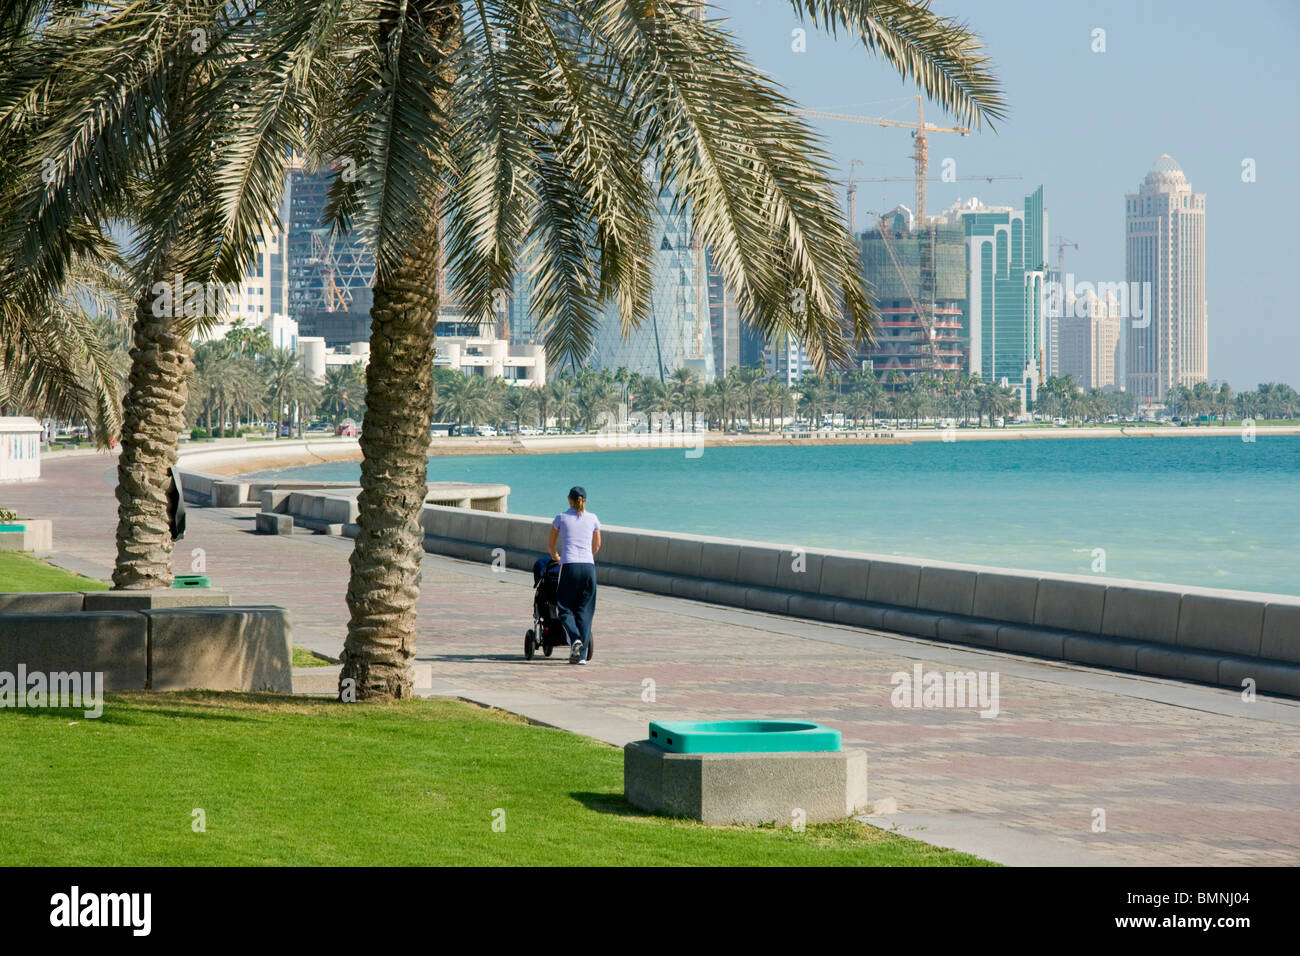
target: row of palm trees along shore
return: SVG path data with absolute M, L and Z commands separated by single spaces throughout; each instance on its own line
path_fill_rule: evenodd
M 775 378 L 761 365 L 734 367 L 714 383 L 704 384 L 690 369 L 678 368 L 662 380 L 623 368 L 565 372 L 546 385 L 514 386 L 503 380 L 434 367 L 433 417 L 460 427 L 486 423 L 500 432 L 528 424 L 567 431 L 592 431 L 637 415 L 659 427 L 685 429 L 689 420 L 725 430 L 777 428 L 794 419 L 811 424 L 835 419 L 848 427 L 871 426 L 881 420 L 912 423 L 939 421 L 981 425 L 1011 421 L 1021 408 L 1016 392 L 963 372 L 920 374 L 907 379 L 894 370 L 881 377 L 866 371 L 805 375 L 792 387 Z M 361 421 L 367 408 L 365 364 L 328 365 L 323 381 L 315 382 L 292 351 L 273 348 L 267 331 L 238 322 L 225 338 L 196 345 L 185 416 L 193 438 L 270 431 L 273 436 L 302 430 L 311 421 L 336 428 L 345 421 Z M 1284 383 L 1262 383 L 1253 391 L 1235 392 L 1227 382 L 1171 388 L 1164 404 L 1168 414 L 1181 420 L 1294 420 L 1300 413 L 1300 393 Z M 1031 407 L 1034 417 L 1082 424 L 1131 419 L 1137 407 L 1129 393 L 1079 388 L 1070 376 L 1048 378 Z M 131 357 L 109 327 L 100 329 L 119 388 L 125 389 Z M 92 418 L 81 426 L 88 432 L 105 433 L 106 421 Z M 55 407 L 39 403 L 28 409 L 43 418 L 55 415 Z
M 898 371 L 886 374 L 883 382 L 871 372 L 805 376 L 792 386 L 772 378 L 762 366 L 734 367 L 715 383 L 705 384 L 689 369 L 677 369 L 663 381 L 624 369 L 566 373 L 543 386 L 512 387 L 505 382 L 438 369 L 435 374 L 435 413 L 440 420 L 460 426 L 475 423 L 491 425 L 498 429 L 527 424 L 591 431 L 638 413 L 650 421 L 685 430 L 689 422 L 706 421 L 713 427 L 734 431 L 740 426 L 773 429 L 793 418 L 812 424 L 834 419 L 855 427 L 869 426 L 884 417 L 895 422 L 958 421 L 980 425 L 1008 422 L 1021 411 L 1017 392 L 962 372 L 917 375 L 905 380 Z M 1194 388 L 1173 388 L 1166 405 L 1172 414 L 1183 418 L 1246 418 L 1293 419 L 1300 413 L 1300 394 L 1286 384 L 1266 383 L 1254 391 L 1236 394 L 1226 382 L 1216 386 L 1198 382 Z M 1079 388 L 1069 376 L 1047 379 L 1030 411 L 1039 417 L 1082 423 L 1131 419 L 1136 405 L 1129 393 Z
M 222 391 L 229 371 L 196 378 L 193 338 L 219 319 L 188 291 L 243 282 L 277 216 L 291 164 L 334 169 L 326 226 L 365 237 L 375 261 L 363 424 L 359 515 L 346 592 L 349 618 L 338 688 L 343 699 L 405 698 L 412 694 L 429 428 L 434 410 L 434 335 L 444 263 L 466 314 L 488 316 L 523 262 L 531 262 L 532 304 L 555 367 L 586 361 L 607 304 L 616 304 L 625 335 L 650 317 L 657 199 L 665 184 L 684 205 L 750 327 L 765 341 L 799 340 L 819 373 L 846 367 L 872 337 L 874 314 L 854 241 L 835 195 L 834 161 L 778 83 L 752 66 L 725 24 L 686 0 L 487 0 L 473 5 L 430 0 L 263 0 L 248 4 L 217 0 L 11 0 L 0 9 L 0 407 L 101 421 L 101 436 L 118 436 L 115 589 L 167 588 L 174 579 L 167 496 L 187 416 L 206 402 L 218 422 L 239 403 Z M 965 128 L 987 129 L 1010 113 L 977 33 L 919 0 L 790 0 L 795 16 L 884 62 Z M 130 318 L 129 369 L 122 389 L 96 318 L 111 309 Z
M 882 382 L 870 372 L 805 376 L 792 387 L 772 378 L 762 366 L 734 367 L 715 383 L 705 384 L 689 369 L 677 369 L 663 381 L 623 368 L 567 372 L 545 385 L 512 386 L 504 380 L 434 368 L 434 418 L 467 431 L 472 424 L 489 425 L 501 432 L 528 425 L 589 432 L 626 422 L 633 416 L 662 428 L 683 430 L 698 421 L 726 431 L 778 428 L 792 420 L 814 424 L 833 419 L 847 427 L 872 427 L 881 420 L 914 425 L 934 421 L 981 425 L 1010 422 L 1020 411 L 1020 400 L 1013 390 L 981 381 L 979 377 L 955 372 L 904 379 L 895 371 Z M 311 418 L 337 428 L 343 421 L 361 421 L 366 410 L 364 365 L 329 366 L 322 384 L 313 381 L 292 353 L 267 347 L 240 352 L 226 343 L 207 343 L 197 348 L 186 419 L 193 425 L 192 437 L 242 433 L 282 414 L 272 425 L 273 436 L 302 430 Z M 1235 393 L 1227 383 L 1173 388 L 1166 403 L 1169 413 L 1183 419 L 1294 419 L 1300 412 L 1300 394 L 1286 384 L 1265 383 L 1252 392 Z M 1129 420 L 1136 408 L 1129 393 L 1080 389 L 1069 376 L 1048 379 L 1031 410 L 1037 418 L 1082 424 Z

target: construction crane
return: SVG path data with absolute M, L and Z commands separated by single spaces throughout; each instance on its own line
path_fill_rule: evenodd
M 1058 236 L 1055 241 L 1058 257 L 1058 270 L 1057 279 L 1059 286 L 1057 293 L 1059 297 L 1058 315 L 1054 318 L 1059 321 L 1065 314 L 1065 286 L 1064 255 L 1066 247 L 1071 247 L 1075 250 L 1079 250 L 1079 244 L 1062 236 Z M 1046 364 L 1040 347 L 1040 380 L 1045 381 Z M 1050 324 L 1054 320 L 1050 313 L 1047 319 L 1049 326 L 1049 339 L 1052 339 Z M 1053 357 L 1056 358 L 1056 344 L 1053 342 Z M 1056 337 L 1059 341 L 1059 324 Z
M 914 182 L 914 176 L 870 177 L 854 177 L 854 166 L 865 165 L 861 160 L 851 159 L 848 178 L 832 181 L 847 187 L 848 207 L 848 217 L 851 233 L 856 235 L 856 196 L 858 183 L 870 182 Z M 997 180 L 1021 180 L 1024 176 L 1016 175 L 980 174 L 954 177 L 952 181 L 982 180 L 991 183 Z M 935 180 L 936 183 L 944 180 Z
M 1024 176 L 1016 175 L 997 175 L 975 174 L 955 177 L 951 180 L 930 180 L 934 182 L 980 180 L 991 183 L 996 180 L 1021 180 Z M 914 176 L 894 176 L 886 177 L 859 178 L 856 182 L 891 182 L 914 181 Z
M 851 159 L 849 165 L 849 172 L 847 180 L 847 196 L 848 220 L 851 235 L 856 236 L 856 203 L 857 181 L 854 177 L 854 166 L 866 165 L 861 160 Z
M 923 112 L 923 95 L 917 94 L 918 122 L 896 120 L 879 117 L 869 117 L 817 110 L 797 109 L 791 111 L 797 115 L 809 118 L 848 122 L 885 127 L 905 128 L 913 131 L 916 192 L 916 212 L 918 223 L 924 227 L 926 220 L 925 214 L 926 202 L 926 177 L 928 173 L 928 151 L 927 132 L 955 132 L 965 136 L 971 133 L 970 129 L 962 127 L 946 127 L 925 123 Z
M 333 232 L 327 228 L 312 230 L 312 255 L 308 261 L 310 265 L 322 266 L 322 294 L 324 298 L 325 312 L 346 311 L 351 300 L 351 293 L 345 285 L 341 286 L 335 280 L 336 271 L 341 272 L 334 249 L 335 239 Z

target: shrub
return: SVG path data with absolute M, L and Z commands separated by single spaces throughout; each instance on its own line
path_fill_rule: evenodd
M 191 429 L 190 436 L 191 440 L 195 440 L 208 439 L 210 436 L 208 431 L 203 428 L 195 427 Z

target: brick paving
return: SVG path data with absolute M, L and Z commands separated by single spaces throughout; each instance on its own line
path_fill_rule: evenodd
M 892 798 L 905 813 L 966 814 L 1032 838 L 1061 840 L 1116 863 L 1240 865 L 1300 864 L 1300 705 L 1283 702 L 1247 715 L 1212 712 L 1236 704 L 1236 694 L 1208 688 L 1176 688 L 1191 703 L 1181 706 L 1154 699 L 1143 688 L 1172 684 L 1133 679 L 1110 681 L 1120 689 L 1098 689 L 1091 672 L 980 652 L 981 667 L 1000 672 L 1000 714 L 989 720 L 973 709 L 894 708 L 891 675 L 921 661 L 926 671 L 971 671 L 970 650 L 807 622 L 802 630 L 828 639 L 782 633 L 783 619 L 742 612 L 718 614 L 700 604 L 603 588 L 596 608 L 596 656 L 590 668 L 570 667 L 563 656 L 524 662 L 521 637 L 531 619 L 531 578 L 428 556 L 420 602 L 420 660 L 430 664 L 435 678 L 472 692 L 524 692 L 641 725 L 652 719 L 806 718 L 841 729 L 847 744 L 869 752 L 871 799 Z M 178 571 L 188 570 L 191 548 L 203 548 L 207 573 L 239 603 L 279 603 L 293 611 L 295 642 L 336 655 L 345 636 L 348 541 L 317 536 L 254 536 L 252 511 L 191 509 L 188 534 L 178 550 Z M 56 553 L 110 567 L 115 519 L 111 458 L 101 455 L 47 461 L 41 483 L 0 487 L 0 505 L 29 516 L 53 518 Z M 1105 812 L 1105 832 L 1092 832 L 1097 809 Z

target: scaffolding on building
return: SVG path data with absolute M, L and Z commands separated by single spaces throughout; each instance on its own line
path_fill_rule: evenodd
M 872 369 L 884 385 L 891 372 L 898 371 L 906 381 L 916 375 L 964 371 L 969 365 L 969 336 L 964 323 L 966 257 L 963 227 L 931 222 L 922 227 L 911 222 L 911 213 L 903 206 L 879 216 L 878 228 L 862 234 L 862 264 L 879 312 L 877 342 L 867 354 Z

